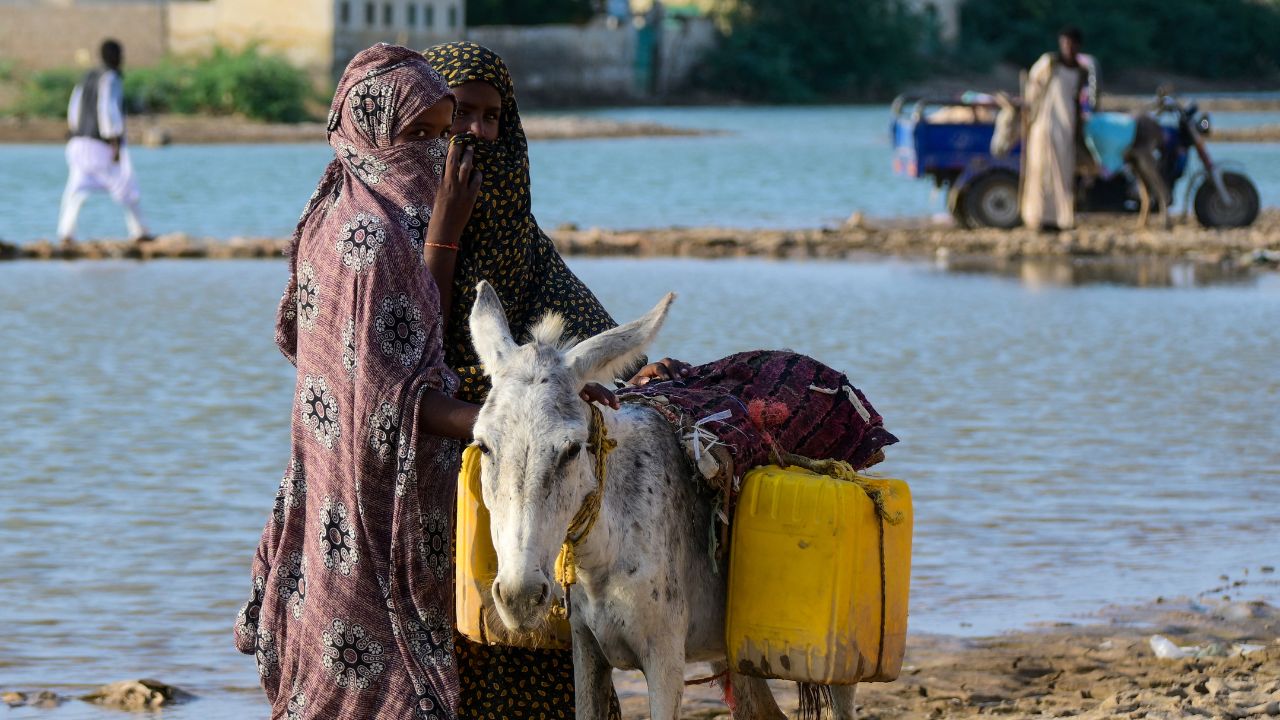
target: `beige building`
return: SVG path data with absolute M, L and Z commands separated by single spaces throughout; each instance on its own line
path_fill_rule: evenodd
M 323 80 L 333 79 L 357 51 L 381 40 L 420 48 L 465 35 L 465 0 L 0 0 L 0 60 L 10 61 L 28 70 L 92 64 L 101 40 L 111 36 L 125 44 L 127 61 L 134 65 L 150 65 L 168 53 L 184 54 L 207 52 L 218 44 L 235 49 L 255 42 L 268 51 L 279 53 Z

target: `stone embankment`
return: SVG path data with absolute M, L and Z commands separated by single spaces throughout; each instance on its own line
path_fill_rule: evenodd
M 556 241 L 566 255 L 678 256 L 705 257 L 843 258 L 865 254 L 928 257 L 941 255 L 1008 258 L 1137 257 L 1180 258 L 1210 262 L 1234 261 L 1249 262 L 1280 250 L 1280 211 L 1265 212 L 1251 228 L 1211 231 L 1192 223 L 1176 223 L 1172 229 L 1136 229 L 1132 217 L 1084 217 L 1078 229 L 1050 234 L 1031 230 L 960 229 L 946 225 L 868 226 L 856 221 L 838 229 L 786 230 L 742 230 L 710 228 L 621 231 L 562 229 L 555 232 Z
M 128 141 L 135 146 L 159 146 L 169 144 L 259 143 L 305 143 L 325 141 L 325 126 L 318 122 L 283 124 L 262 123 L 234 117 L 215 117 L 172 115 L 130 116 Z M 601 118 L 569 115 L 529 114 L 521 119 L 529 139 L 542 140 L 706 135 L 713 132 L 673 127 L 651 122 L 623 122 Z M 60 143 L 66 140 L 66 124 L 64 120 L 48 118 L 0 118 L 0 143 Z
M 899 223 L 870 226 L 857 221 L 836 229 L 752 230 L 721 228 L 682 228 L 624 231 L 562 227 L 552 233 L 562 253 L 571 256 L 676 257 L 712 258 L 763 257 L 781 259 L 834 259 L 873 255 L 943 258 L 959 262 L 967 258 L 1007 260 L 1149 258 L 1235 266 L 1273 266 L 1280 263 L 1280 211 L 1266 211 L 1250 229 L 1208 230 L 1191 223 L 1177 223 L 1171 230 L 1135 229 L 1132 217 L 1086 216 L 1078 230 L 1046 234 L 1028 230 L 966 230 L 940 225 Z M 265 258 L 282 256 L 288 240 L 236 238 L 228 241 L 195 238 L 182 234 L 169 234 L 141 246 L 125 241 L 84 242 L 66 249 L 48 241 L 17 245 L 0 242 L 0 260 L 57 259 Z

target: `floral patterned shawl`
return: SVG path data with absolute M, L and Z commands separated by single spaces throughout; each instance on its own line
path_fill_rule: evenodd
M 254 655 L 275 719 L 453 718 L 459 686 L 452 656 L 452 563 L 449 544 L 457 467 L 457 443 L 421 434 L 418 424 L 421 398 L 426 391 L 455 392 L 457 379 L 444 363 L 438 291 L 421 258 L 425 226 L 444 166 L 443 140 L 391 145 L 397 131 L 431 105 L 451 96 L 446 84 L 416 51 L 380 44 L 358 54 L 347 67 L 334 98 L 327 130 L 335 155 L 297 227 L 290 256 L 290 279 L 277 317 L 277 343 L 297 369 L 290 460 L 252 565 L 252 594 L 234 626 L 238 650 Z
M 513 334 L 520 340 L 530 327 L 550 311 L 563 315 L 569 336 L 588 338 L 618 325 L 594 295 L 566 265 L 550 238 L 540 229 L 532 213 L 527 139 L 523 130 L 513 84 L 505 63 L 496 53 L 473 42 L 463 41 L 434 46 L 423 54 L 453 88 L 470 81 L 483 81 L 496 88 L 502 100 L 498 140 L 476 142 L 476 165 L 483 173 L 482 190 L 471 218 L 464 231 L 454 274 L 453 301 L 446 329 L 445 350 L 448 361 L 461 378 L 460 398 L 482 403 L 489 386 L 470 341 L 468 318 L 475 299 L 475 288 L 482 278 L 494 286 L 501 298 Z

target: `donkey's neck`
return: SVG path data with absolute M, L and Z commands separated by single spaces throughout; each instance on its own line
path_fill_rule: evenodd
M 635 496 L 638 487 L 653 481 L 644 474 L 644 456 L 654 457 L 656 453 L 646 453 L 644 448 L 652 443 L 650 409 L 635 405 L 624 405 L 620 411 L 602 413 L 608 437 L 618 443 L 606 460 L 606 475 L 600 515 L 594 527 L 577 549 L 577 573 L 590 593 L 591 586 L 598 586 L 613 573 L 628 547 L 634 547 L 637 535 L 653 531 L 642 523 L 642 510 Z

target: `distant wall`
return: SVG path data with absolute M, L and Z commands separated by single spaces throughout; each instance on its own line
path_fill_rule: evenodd
M 662 35 L 662 71 L 658 80 L 658 89 L 660 94 L 667 95 L 678 92 L 688 85 L 697 66 L 705 55 L 717 42 L 716 28 L 712 20 L 705 18 L 686 20 L 678 20 L 668 24 Z
M 713 24 L 705 19 L 671 20 L 661 30 L 656 77 L 651 76 L 652 63 L 650 51 L 653 35 L 646 36 L 641 28 L 629 24 L 611 28 L 602 22 L 587 25 L 501 26 L 472 27 L 467 30 L 466 38 L 497 51 L 508 64 L 517 81 L 518 95 L 543 104 L 564 104 L 626 102 L 654 99 L 680 90 L 687 82 L 694 66 L 715 40 Z
M 285 2 L 270 0 L 218 0 L 214 2 L 169 2 L 170 43 L 172 51 L 179 54 L 208 52 L 215 45 L 238 48 L 250 43 L 259 43 L 265 50 L 283 55 L 293 64 L 306 70 L 318 78 L 328 78 L 333 66 L 334 0 L 292 0 Z
M 421 50 L 433 45 L 461 37 L 466 25 L 466 9 L 464 0 L 337 0 L 334 52 L 335 76 L 356 53 L 378 42 L 387 42 Z
M 118 2 L 105 5 L 0 4 L 0 60 L 12 61 L 25 69 L 38 70 L 92 65 L 97 64 L 99 47 L 103 39 L 114 38 L 124 44 L 126 65 L 142 66 L 154 63 L 164 55 L 166 46 L 164 17 L 158 2 Z
M 354 29 L 339 31 L 335 39 L 334 74 L 336 78 L 355 54 L 379 42 L 393 43 L 421 51 L 431 46 L 457 39 L 461 31 L 450 33 L 445 31 Z

